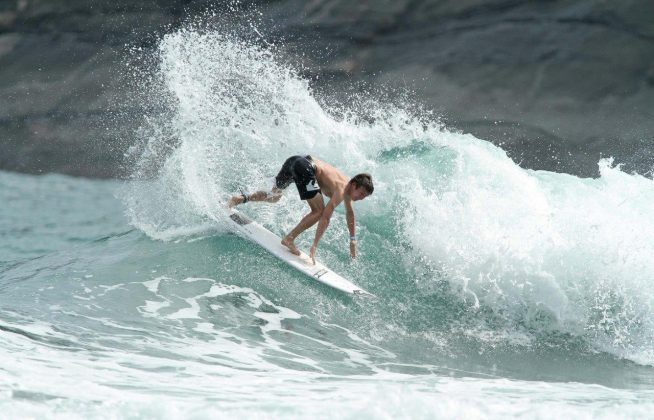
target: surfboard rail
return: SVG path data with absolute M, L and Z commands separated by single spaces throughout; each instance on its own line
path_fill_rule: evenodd
M 359 296 L 370 297 L 375 297 L 375 296 L 334 272 L 317 260 L 315 266 L 309 256 L 301 251 L 299 256 L 290 253 L 286 247 L 281 244 L 281 238 L 266 228 L 264 226 L 235 209 L 230 209 L 229 219 L 233 222 L 233 227 L 236 232 L 259 245 L 284 262 L 308 276 L 313 278 L 319 282 L 346 293 Z

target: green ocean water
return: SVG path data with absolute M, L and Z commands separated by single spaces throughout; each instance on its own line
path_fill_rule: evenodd
M 306 417 L 440 417 L 549 416 L 553 410 L 590 417 L 639 417 L 651 409 L 652 365 L 632 361 L 598 349 L 589 338 L 555 330 L 551 325 L 542 331 L 522 325 L 512 325 L 488 308 L 473 308 L 434 269 L 420 268 L 418 257 L 407 267 L 407 253 L 367 233 L 361 247 L 366 249 L 358 262 L 352 264 L 340 240 L 330 233 L 322 256 L 330 265 L 380 296 L 378 301 L 352 299 L 295 272 L 258 247 L 235 235 L 210 229 L 167 241 L 154 240 L 128 224 L 122 202 L 115 197 L 125 186 L 116 182 L 84 180 L 52 175 L 41 177 L 3 173 L 0 178 L 3 193 L 2 236 L 2 318 L 0 329 L 3 358 L 2 406 L 13 417 L 198 417 Z

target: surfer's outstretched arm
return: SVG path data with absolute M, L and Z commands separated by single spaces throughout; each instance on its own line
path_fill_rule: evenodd
M 330 222 L 331 217 L 334 211 L 335 207 L 339 205 L 342 198 L 334 196 L 327 204 L 322 212 L 321 218 L 320 218 L 316 232 L 313 244 L 310 251 L 310 257 L 315 265 L 315 255 L 317 251 L 318 245 Z
M 352 201 L 346 198 L 344 201 L 344 205 L 346 210 L 346 219 L 348 228 L 350 235 L 350 253 L 352 258 L 356 258 L 356 247 L 357 243 L 356 230 L 356 224 L 354 210 L 352 205 Z

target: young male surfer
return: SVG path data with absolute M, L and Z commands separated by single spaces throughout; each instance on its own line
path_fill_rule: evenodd
M 293 156 L 287 159 L 275 179 L 275 184 L 271 192 L 260 191 L 249 194 L 234 195 L 229 202 L 229 208 L 250 201 L 264 201 L 273 203 L 279 201 L 283 190 L 294 182 L 298 190 L 301 200 L 306 200 L 311 210 L 288 235 L 282 239 L 282 243 L 295 255 L 300 255 L 300 251 L 294 243 L 295 238 L 314 224 L 319 223 L 310 252 L 310 256 L 314 264 L 319 242 L 328 226 L 334 210 L 343 201 L 345 205 L 347 225 L 350 233 L 350 253 L 352 258 L 356 258 L 356 234 L 355 217 L 352 202 L 364 199 L 373 193 L 374 188 L 371 175 L 363 173 L 350 178 L 328 163 L 309 156 Z M 324 205 L 323 195 L 331 199 Z

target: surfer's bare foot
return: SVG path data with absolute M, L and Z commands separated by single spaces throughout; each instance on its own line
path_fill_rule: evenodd
M 244 202 L 244 198 L 243 195 L 235 195 L 237 196 L 233 196 L 228 202 L 228 208 L 232 208 L 236 206 L 237 205 L 241 204 Z
M 293 239 L 287 236 L 283 239 L 282 239 L 281 243 L 289 249 L 289 251 L 295 255 L 299 256 L 301 254 L 300 253 L 299 249 L 295 246 L 294 241 Z

